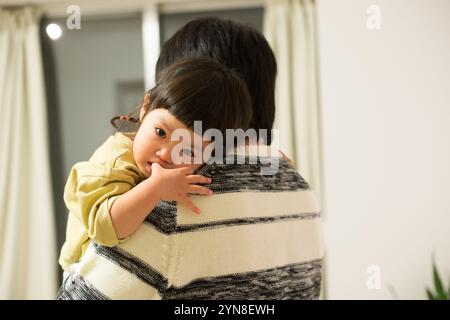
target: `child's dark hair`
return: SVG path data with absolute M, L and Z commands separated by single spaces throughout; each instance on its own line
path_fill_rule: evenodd
M 190 58 L 188 59 L 180 59 L 163 70 L 160 74 L 155 87 L 148 91 L 141 106 L 145 112 L 144 116 L 140 119 L 124 116 L 116 117 L 111 120 L 112 125 L 119 129 L 117 120 L 124 120 L 130 122 L 141 122 L 147 113 L 158 108 L 164 108 L 190 129 L 194 130 L 194 121 L 202 121 L 202 133 L 208 129 L 215 128 L 225 134 L 225 129 L 235 129 L 240 128 L 244 130 L 248 129 L 252 118 L 251 98 L 246 83 L 232 70 L 211 59 L 205 58 Z

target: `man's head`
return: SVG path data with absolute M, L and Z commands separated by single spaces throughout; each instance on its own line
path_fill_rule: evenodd
M 253 28 L 235 23 L 229 20 L 224 20 L 216 18 L 203 18 L 189 22 L 172 36 L 163 46 L 156 67 L 156 81 L 160 77 L 162 70 L 177 60 L 183 58 L 208 57 L 222 64 L 235 71 L 247 84 L 251 96 L 253 112 L 251 127 L 255 129 L 268 129 L 266 145 L 271 143 L 271 131 L 275 115 L 275 99 L 274 95 L 277 67 L 274 55 L 264 36 Z

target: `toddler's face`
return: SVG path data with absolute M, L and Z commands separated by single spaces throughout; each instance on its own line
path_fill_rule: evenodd
M 145 117 L 134 139 L 133 146 L 133 150 L 134 158 L 138 167 L 145 176 L 149 177 L 151 173 L 151 164 L 154 162 L 158 163 L 163 167 L 169 169 L 184 167 L 190 167 L 195 170 L 202 165 L 194 163 L 194 158 L 198 153 L 202 153 L 204 148 L 211 142 L 202 140 L 202 146 L 194 146 L 194 131 L 189 129 L 181 122 L 176 119 L 168 110 L 161 108 L 149 112 Z M 177 129 L 184 129 L 190 137 L 190 141 L 184 141 L 181 139 L 173 141 L 171 139 L 172 133 Z M 191 158 L 191 164 L 178 164 L 183 154 L 185 158 Z M 181 157 L 177 159 L 172 158 L 173 149 L 177 146 L 173 155 Z M 182 143 L 182 147 L 178 144 Z

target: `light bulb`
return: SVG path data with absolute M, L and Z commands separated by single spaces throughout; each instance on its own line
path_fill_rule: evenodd
M 59 39 L 62 34 L 62 31 L 59 25 L 54 23 L 52 23 L 48 25 L 47 24 L 46 31 L 48 35 L 52 40 L 56 40 Z

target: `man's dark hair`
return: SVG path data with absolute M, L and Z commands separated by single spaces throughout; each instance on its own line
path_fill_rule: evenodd
M 217 18 L 203 18 L 189 22 L 179 30 L 163 45 L 156 67 L 156 80 L 160 78 L 161 73 L 165 68 L 179 59 L 199 57 L 208 57 L 235 71 L 246 83 L 250 93 L 253 115 L 250 127 L 256 129 L 267 129 L 267 140 L 262 142 L 271 144 L 271 131 L 275 115 L 275 82 L 277 67 L 274 55 L 268 43 L 262 34 L 253 28 L 228 20 L 224 20 Z

